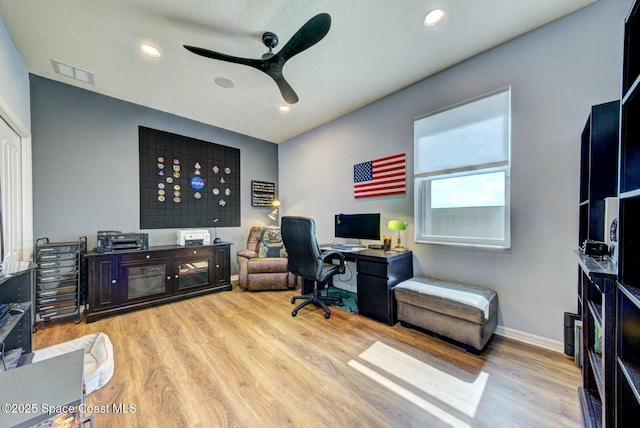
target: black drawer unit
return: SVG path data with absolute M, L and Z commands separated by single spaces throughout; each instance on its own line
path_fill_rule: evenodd
M 386 252 L 382 250 L 367 250 L 356 254 L 344 254 L 347 259 L 355 259 L 357 268 L 357 293 L 359 314 L 384 322 L 391 326 L 397 324 L 397 306 L 393 290 L 398 283 L 413 277 L 413 260 L 411 251 L 393 252 Z
M 59 318 L 75 316 L 75 322 L 80 323 L 80 309 L 84 295 L 83 287 L 86 270 L 84 266 L 84 260 L 87 250 L 87 237 L 80 237 L 77 241 L 65 242 L 50 242 L 48 238 L 40 238 L 36 240 L 35 255 L 37 265 L 35 303 L 36 314 L 41 320 L 46 321 Z

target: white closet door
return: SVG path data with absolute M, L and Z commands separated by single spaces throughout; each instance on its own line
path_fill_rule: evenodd
M 3 237 L 4 247 L 4 259 L 18 261 L 22 259 L 23 245 L 23 196 L 21 138 L 8 125 L 4 120 L 0 118 L 0 189 L 2 205 L 2 219 L 3 227 L 1 232 Z

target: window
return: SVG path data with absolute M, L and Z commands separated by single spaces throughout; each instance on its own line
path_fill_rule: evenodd
M 414 181 L 415 203 L 414 207 L 415 239 L 417 243 L 435 243 L 503 248 L 510 248 L 510 87 L 418 118 L 414 122 Z

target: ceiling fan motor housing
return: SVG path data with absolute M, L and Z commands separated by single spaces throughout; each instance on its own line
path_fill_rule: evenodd
M 279 40 L 276 34 L 272 32 L 266 32 L 262 34 L 262 41 L 264 45 L 270 49 L 271 49 L 275 48 L 278 44 Z

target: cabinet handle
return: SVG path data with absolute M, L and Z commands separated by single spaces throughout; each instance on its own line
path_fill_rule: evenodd
M 165 279 L 170 280 L 171 278 L 171 276 L 167 276 L 167 278 Z
M 218 264 L 217 263 L 216 268 L 219 268 L 221 266 Z
M 197 254 L 197 250 L 194 250 L 193 253 L 194 255 Z
M 179 276 L 177 273 L 175 276 L 176 279 L 180 277 Z
M 116 284 L 117 280 L 116 282 L 116 279 L 114 279 L 110 282 L 113 284 Z
M 148 259 L 150 258 L 150 255 L 146 255 L 145 258 Z

